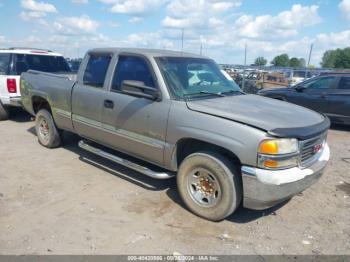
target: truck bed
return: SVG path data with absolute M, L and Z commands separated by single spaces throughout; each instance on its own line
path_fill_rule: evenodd
M 71 120 L 71 99 L 72 89 L 76 81 L 77 74 L 62 74 L 58 73 L 56 74 L 30 70 L 21 74 L 21 87 L 22 103 L 24 108 L 33 115 L 36 113 L 34 103 L 39 97 L 43 97 L 50 102 L 53 117 L 56 123 L 60 126 L 70 129 L 72 125 Z

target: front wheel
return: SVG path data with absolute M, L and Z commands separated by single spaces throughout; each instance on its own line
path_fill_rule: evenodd
M 232 214 L 239 205 L 242 198 L 242 190 L 240 173 L 236 167 L 222 155 L 210 152 L 199 152 L 190 155 L 184 159 L 180 166 L 177 176 L 177 184 L 179 193 L 186 206 L 194 213 L 208 220 L 217 221 L 221 220 Z
M 59 132 L 49 111 L 45 109 L 41 109 L 36 115 L 36 123 L 35 128 L 39 143 L 44 146 L 48 148 L 53 148 L 57 147 L 61 145 L 61 138 Z

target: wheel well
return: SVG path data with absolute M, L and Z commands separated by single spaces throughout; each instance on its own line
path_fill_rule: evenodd
M 32 98 L 32 102 L 34 113 L 36 114 L 39 110 L 43 109 L 47 109 L 51 114 L 51 109 L 49 104 L 47 100 L 41 97 L 35 96 Z
M 176 154 L 176 162 L 178 167 L 179 167 L 182 161 L 189 155 L 196 152 L 201 151 L 214 151 L 219 153 L 225 156 L 234 163 L 240 166 L 241 164 L 240 160 L 239 159 L 234 153 L 227 149 L 210 143 L 206 142 L 200 140 L 187 138 L 188 139 L 182 139 L 177 143 Z
M 281 96 L 272 97 L 274 98 L 274 99 L 282 101 L 286 101 L 287 100 L 283 97 Z

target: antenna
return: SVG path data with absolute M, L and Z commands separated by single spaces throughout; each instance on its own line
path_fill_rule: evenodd
M 181 31 L 181 52 L 183 52 L 184 40 L 184 28 L 182 28 Z
M 247 53 L 247 41 L 245 44 L 244 59 L 244 67 L 243 74 L 242 85 L 242 89 L 244 92 L 245 82 L 245 71 L 246 67 Z

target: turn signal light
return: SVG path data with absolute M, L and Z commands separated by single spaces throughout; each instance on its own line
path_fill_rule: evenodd
M 271 140 L 267 140 L 260 144 L 260 147 L 259 152 L 265 154 L 277 154 L 278 152 L 278 143 L 277 145 L 276 141 Z
M 263 164 L 264 164 L 265 167 L 272 168 L 277 168 L 279 166 L 278 161 L 272 160 L 265 160 Z

